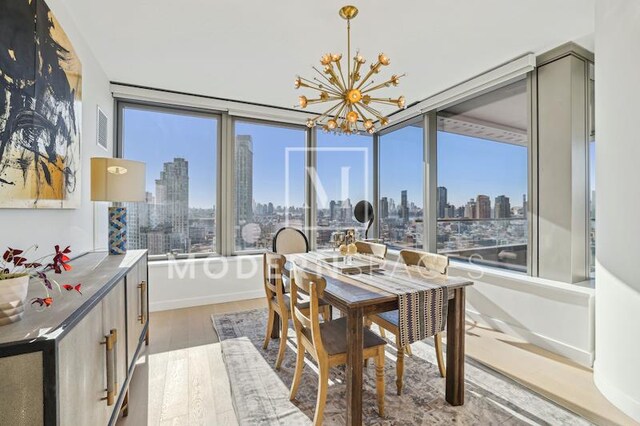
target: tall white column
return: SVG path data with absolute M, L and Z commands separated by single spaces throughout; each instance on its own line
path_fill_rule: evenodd
M 636 215 L 640 208 L 640 77 L 640 0 L 596 0 L 595 60 L 596 68 L 596 192 L 597 225 L 596 244 L 596 359 L 594 368 L 596 385 L 611 402 L 634 419 L 640 421 L 640 218 Z

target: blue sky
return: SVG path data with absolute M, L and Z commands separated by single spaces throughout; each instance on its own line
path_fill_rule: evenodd
M 214 118 L 163 113 L 126 108 L 125 113 L 124 140 L 124 153 L 126 158 L 143 161 L 147 164 L 147 190 L 155 193 L 155 181 L 159 176 L 163 163 L 181 155 L 189 161 L 190 187 L 190 206 L 210 208 L 215 204 L 216 170 L 216 146 L 210 142 L 217 139 L 219 122 Z M 438 186 L 447 186 L 450 202 L 458 206 L 482 193 L 493 198 L 504 194 L 511 198 L 512 207 L 521 205 L 522 196 L 527 190 L 527 152 L 525 147 L 487 141 L 438 131 Z M 255 202 L 285 205 L 285 169 L 287 154 L 289 158 L 289 196 L 291 205 L 301 206 L 304 198 L 304 160 L 305 132 L 301 129 L 281 127 L 238 121 L 235 133 L 252 135 L 254 155 L 253 192 Z M 373 163 L 372 140 L 370 136 L 342 136 L 318 132 L 318 166 L 319 180 L 327 195 L 327 201 L 342 199 L 342 169 L 347 168 L 349 177 L 348 194 L 353 204 L 364 198 L 371 200 Z M 422 208 L 422 175 L 423 171 L 422 128 L 409 126 L 382 137 L 380 151 L 381 194 L 400 202 L 400 191 L 406 189 L 410 200 Z
M 235 123 L 236 135 L 251 135 L 253 144 L 253 197 L 256 203 L 266 204 L 271 201 L 276 206 L 285 204 L 285 167 L 287 148 L 289 148 L 289 195 L 290 205 L 297 206 L 302 206 L 304 199 L 304 160 L 305 156 L 303 150 L 306 143 L 306 133 L 303 129 L 295 128 L 279 127 L 251 122 L 239 122 Z
M 423 131 L 422 127 L 408 126 L 382 136 L 380 144 L 380 196 L 395 200 L 396 205 L 400 204 L 402 190 L 408 190 L 407 194 L 409 203 L 413 202 L 419 207 L 423 207 L 423 176 L 424 172 L 423 145 Z
M 159 178 L 164 163 L 172 161 L 176 157 L 182 157 L 188 160 L 190 181 L 189 190 L 190 206 L 195 207 L 212 208 L 215 203 L 216 173 L 216 164 L 217 156 L 216 147 L 211 141 L 216 141 L 218 133 L 218 122 L 215 118 L 140 110 L 132 108 L 125 108 L 123 134 L 124 142 L 124 158 L 146 162 L 146 190 L 155 194 L 155 179 Z
M 495 142 L 438 131 L 438 186 L 447 186 L 448 194 L 448 201 L 456 206 L 464 205 L 470 198 L 474 198 L 479 194 L 489 195 L 493 206 L 495 198 L 500 195 L 505 195 L 509 197 L 512 206 L 522 206 L 522 195 L 527 193 L 527 149 L 521 146 Z

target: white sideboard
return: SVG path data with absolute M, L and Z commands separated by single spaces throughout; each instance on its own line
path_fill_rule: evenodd
M 149 329 L 148 312 L 148 275 L 146 250 L 132 250 L 123 255 L 109 255 L 105 252 L 89 252 L 72 260 L 72 270 L 60 276 L 61 283 L 81 284 L 82 295 L 75 292 L 53 293 L 54 303 L 43 311 L 28 308 L 23 320 L 0 328 L 0 425 L 110 425 L 115 423 L 121 411 L 126 414 L 128 399 L 128 388 L 139 354 L 148 338 Z M 42 297 L 44 292 L 40 284 L 31 283 L 28 299 Z

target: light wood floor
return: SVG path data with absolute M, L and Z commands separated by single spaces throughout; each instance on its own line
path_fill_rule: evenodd
M 118 426 L 165 425 L 237 425 L 232 403 L 227 376 L 220 350 L 220 345 L 211 324 L 210 315 L 266 307 L 263 299 L 251 300 L 152 313 L 150 317 L 150 344 L 139 360 L 130 387 L 130 400 L 129 416 L 118 420 Z M 633 421 L 610 404 L 595 388 L 592 371 L 556 355 L 496 331 L 468 324 L 466 341 L 467 355 L 505 374 L 575 412 L 598 424 L 634 425 Z
M 466 355 L 496 370 L 564 407 L 599 425 L 639 425 L 615 407 L 599 392 L 593 381 L 593 371 L 589 368 L 581 366 L 563 357 L 535 346 L 522 340 L 497 331 L 468 323 L 466 335 Z
M 130 386 L 128 417 L 119 419 L 117 426 L 168 425 L 238 425 L 233 409 L 229 384 L 217 337 L 212 327 L 211 314 L 224 313 L 266 307 L 263 299 L 253 300 L 150 313 L 150 343 L 138 361 Z

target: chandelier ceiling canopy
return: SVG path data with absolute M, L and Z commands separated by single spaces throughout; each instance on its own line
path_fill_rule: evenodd
M 316 98 L 309 98 L 303 95 L 299 97 L 299 107 L 304 108 L 312 104 L 328 103 L 332 105 L 323 113 L 307 120 L 307 126 L 311 128 L 320 125 L 324 131 L 328 131 L 349 134 L 365 131 L 372 134 L 389 123 L 389 119 L 376 108 L 374 104 L 390 104 L 404 109 L 405 103 L 405 97 L 401 96 L 395 99 L 391 98 L 377 97 L 373 92 L 392 86 L 398 86 L 400 78 L 405 75 L 392 75 L 387 81 L 377 84 L 371 78 L 380 72 L 382 68 L 390 65 L 390 59 L 383 53 L 379 54 L 376 62 L 370 65 L 366 73 L 363 67 L 366 61 L 358 52 L 351 58 L 351 47 L 350 26 L 351 20 L 357 16 L 359 10 L 354 6 L 349 5 L 341 8 L 339 12 L 340 16 L 347 21 L 347 41 L 346 76 L 343 70 L 341 53 L 326 53 L 319 59 L 323 69 L 313 68 L 321 78 L 315 77 L 311 80 L 297 76 L 294 85 L 295 89 L 306 88 L 319 92 Z

